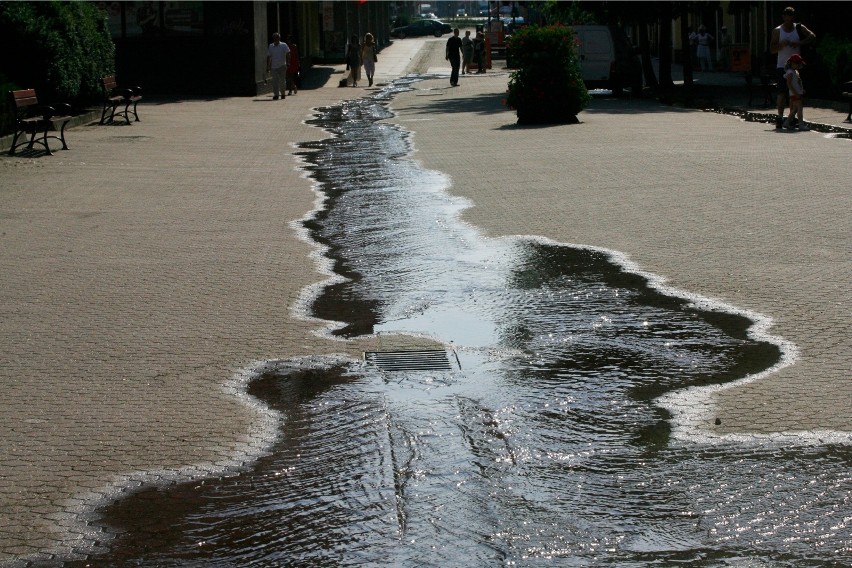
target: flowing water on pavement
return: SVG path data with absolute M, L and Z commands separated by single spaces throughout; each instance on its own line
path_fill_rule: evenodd
M 251 383 L 249 392 L 282 413 L 282 432 L 270 454 L 239 475 L 141 491 L 110 508 L 105 519 L 121 532 L 108 556 L 90 558 L 91 565 L 198 566 L 541 566 L 832 566 L 852 563 L 852 453 L 844 446 L 785 447 L 763 440 L 748 444 L 672 443 L 668 413 L 652 403 L 657 396 L 675 389 L 726 382 L 774 365 L 781 355 L 776 344 L 747 337 L 748 319 L 719 310 L 700 310 L 684 299 L 664 296 L 596 250 L 564 246 L 532 238 L 487 239 L 457 218 L 466 203 L 447 194 L 448 180 L 438 172 L 424 170 L 410 159 L 407 132 L 381 120 L 391 116 L 385 105 L 400 83 L 373 96 L 320 110 L 314 124 L 333 132 L 334 138 L 304 145 L 304 165 L 326 198 L 321 210 L 305 224 L 313 239 L 326 246 L 335 271 L 347 278 L 324 288 L 309 308 L 312 315 L 337 322 L 334 334 L 345 337 L 378 332 L 382 338 L 401 331 L 431 336 L 453 346 L 452 371 L 383 372 L 368 364 L 336 360 L 313 367 L 284 362 Z

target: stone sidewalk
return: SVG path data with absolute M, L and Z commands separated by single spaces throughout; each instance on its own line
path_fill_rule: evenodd
M 71 150 L 51 156 L 0 156 L 0 381 L 0 564 L 19 565 L 29 559 L 72 554 L 104 536 L 81 522 L 94 505 L 139 484 L 227 470 L 262 452 L 279 419 L 240 395 L 242 386 L 264 360 L 329 355 L 358 358 L 376 340 L 340 341 L 321 334 L 324 324 L 301 315 L 305 288 L 329 277 L 316 258 L 318 250 L 300 236 L 294 225 L 316 206 L 317 196 L 300 170 L 293 145 L 327 135 L 303 123 L 312 110 L 367 91 L 336 88 L 344 70 L 328 67 L 326 82 L 275 103 L 268 97 L 142 102 L 139 122 L 129 126 L 83 125 L 66 133 Z M 782 436 L 806 441 L 822 435 L 848 442 L 852 423 L 849 321 L 850 292 L 849 141 L 828 138 L 816 132 L 778 133 L 766 124 L 743 122 L 731 116 L 662 107 L 649 101 L 597 99 L 578 125 L 522 128 L 502 105 L 508 74 L 497 69 L 483 76 L 464 76 L 458 89 L 445 89 L 447 79 L 431 79 L 394 101 L 395 121 L 413 132 L 414 158 L 453 177 L 452 193 L 469 197 L 475 205 L 464 216 L 492 236 L 522 234 L 622 251 L 643 270 L 667 279 L 670 286 L 773 318 L 772 332 L 795 346 L 792 364 L 756 382 L 672 402 L 690 432 L 704 432 L 709 438 Z M 379 54 L 378 81 L 411 72 L 444 72 L 442 40 L 401 40 Z M 695 405 L 710 411 L 690 414 Z
M 685 295 L 721 302 L 760 321 L 754 333 L 775 335 L 788 351 L 782 368 L 763 377 L 750 377 L 733 388 L 688 391 L 667 398 L 664 403 L 677 417 L 675 436 L 684 439 L 719 440 L 783 440 L 789 443 L 817 443 L 821 440 L 852 442 L 852 340 L 849 333 L 850 279 L 852 272 L 852 222 L 849 215 L 850 141 L 812 132 L 776 131 L 771 123 L 745 122 L 733 116 L 661 106 L 652 101 L 598 98 L 580 117 L 582 124 L 570 126 L 519 127 L 501 104 L 508 76 L 505 71 L 469 77 L 457 88 L 401 95 L 393 104 L 399 123 L 414 131 L 415 159 L 453 177 L 452 193 L 465 196 L 475 204 L 464 217 L 491 235 L 538 235 L 559 242 L 593 246 L 622 253 L 640 269 Z M 819 112 L 827 126 L 843 127 L 844 112 L 823 108 Z M 430 64 L 433 73 L 445 70 L 437 45 Z M 423 83 L 423 90 L 446 83 L 445 79 Z

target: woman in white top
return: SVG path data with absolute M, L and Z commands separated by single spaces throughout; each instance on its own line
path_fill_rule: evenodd
M 376 46 L 373 35 L 371 33 L 367 33 L 364 39 L 364 43 L 361 49 L 361 60 L 362 60 L 365 73 L 368 79 L 369 86 L 373 86 L 373 79 L 375 71 L 375 63 L 377 60 Z
M 712 71 L 712 65 L 710 45 L 715 38 L 707 32 L 705 26 L 701 24 L 697 37 L 698 46 L 697 49 L 697 58 L 699 62 L 701 71 Z

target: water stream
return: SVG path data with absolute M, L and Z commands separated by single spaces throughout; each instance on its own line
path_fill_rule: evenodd
M 240 475 L 141 490 L 107 510 L 104 519 L 120 533 L 107 554 L 67 566 L 620 566 L 835 566 L 852 564 L 852 450 L 840 445 L 789 447 L 763 439 L 754 443 L 676 444 L 670 440 L 671 416 L 653 401 L 662 394 L 689 386 L 725 383 L 773 366 L 782 355 L 777 343 L 750 338 L 748 318 L 718 309 L 700 309 L 685 299 L 662 294 L 599 250 L 566 246 L 536 238 L 489 239 L 458 218 L 468 203 L 448 194 L 449 180 L 439 172 L 424 170 L 411 160 L 407 131 L 388 122 L 387 102 L 410 82 L 400 81 L 370 97 L 320 109 L 312 123 L 331 132 L 332 138 L 304 145 L 300 158 L 326 200 L 305 226 L 312 238 L 326 246 L 335 272 L 345 278 L 326 287 L 308 303 L 311 315 L 335 322 L 330 332 L 343 338 L 367 334 L 415 333 L 444 341 L 459 357 L 452 371 L 383 372 L 366 363 L 333 360 L 310 366 L 280 361 L 248 386 L 250 393 L 282 413 L 282 433 L 269 454 Z

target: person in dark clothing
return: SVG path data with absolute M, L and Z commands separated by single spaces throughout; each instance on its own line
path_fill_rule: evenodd
M 485 63 L 486 48 L 484 35 L 482 32 L 478 32 L 474 41 L 474 60 L 477 64 L 478 68 L 477 73 L 485 73 L 486 61 Z
M 348 84 L 354 87 L 358 87 L 357 83 L 360 79 L 362 62 L 361 59 L 361 47 L 358 36 L 353 34 L 347 47 L 345 59 L 347 64 L 346 69 L 349 71 Z
M 451 86 L 458 86 L 459 70 L 461 63 L 462 42 L 459 36 L 459 29 L 456 27 L 453 31 L 453 35 L 448 39 L 446 44 L 445 59 L 449 61 L 452 69 L 451 73 L 450 82 Z

